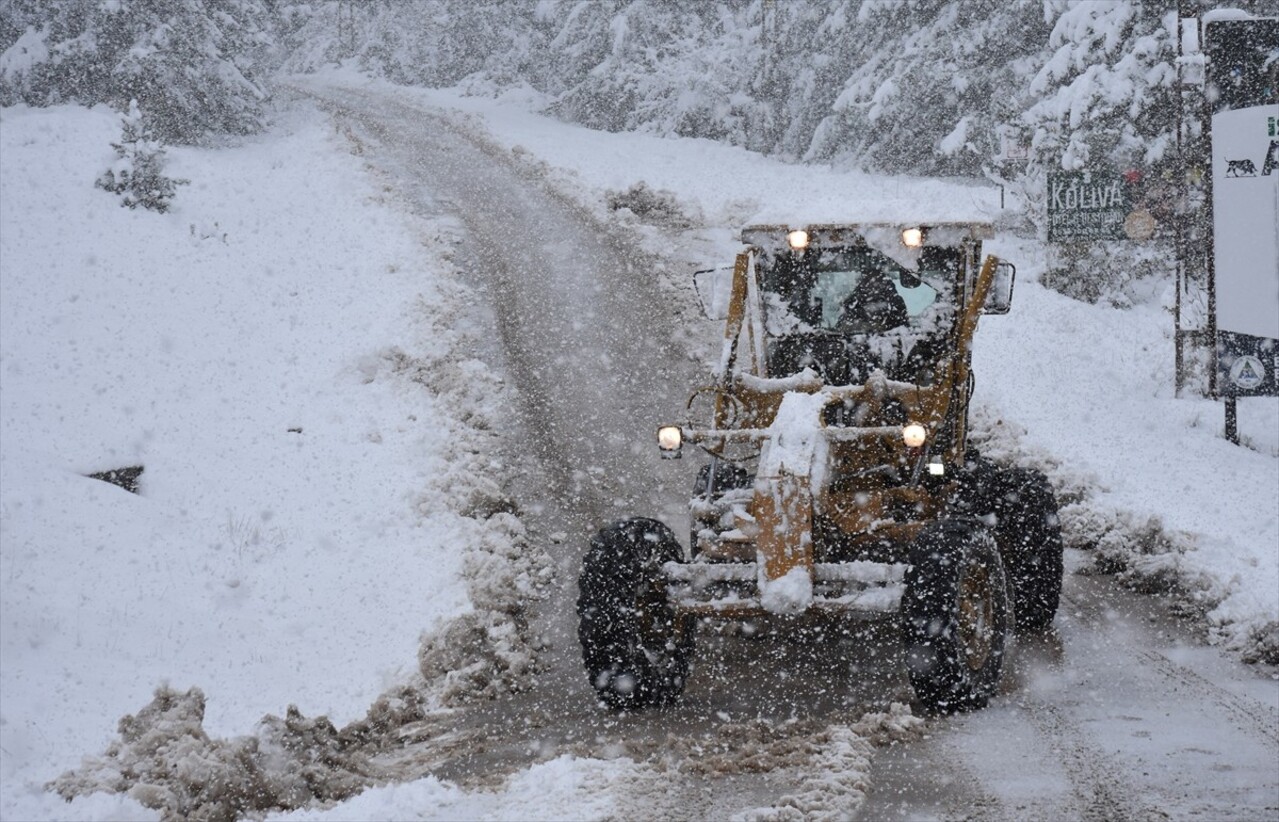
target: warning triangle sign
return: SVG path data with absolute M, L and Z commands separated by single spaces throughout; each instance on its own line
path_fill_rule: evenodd
M 1262 376 L 1256 373 L 1250 361 L 1245 361 L 1243 364 L 1239 374 L 1239 379 L 1244 381 L 1257 380 L 1261 380 Z

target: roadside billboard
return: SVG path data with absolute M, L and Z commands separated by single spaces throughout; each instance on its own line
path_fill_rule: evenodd
M 1218 369 L 1217 391 L 1224 396 L 1279 395 L 1275 358 L 1279 355 L 1279 19 L 1211 21 L 1206 26 L 1205 44 L 1208 57 L 1206 93 L 1211 106 L 1212 196 Z
M 1047 180 L 1048 241 L 1053 242 L 1072 240 L 1121 240 L 1125 238 L 1124 224 L 1129 212 L 1128 191 L 1123 179 L 1116 171 L 1077 171 L 1049 172 Z

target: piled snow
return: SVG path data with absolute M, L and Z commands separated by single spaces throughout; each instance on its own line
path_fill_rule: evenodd
M 821 487 L 826 457 L 826 438 L 821 434 L 823 410 L 830 399 L 824 395 L 788 391 L 784 395 L 769 429 L 770 435 L 768 446 L 761 455 L 758 471 L 762 476 L 771 477 L 786 474 L 811 478 L 813 487 Z
M 512 617 L 518 596 L 533 596 L 541 582 L 536 559 L 523 553 L 523 528 L 504 493 L 495 422 L 505 388 L 471 352 L 465 320 L 477 297 L 451 278 L 456 226 L 440 217 L 410 218 L 375 189 L 352 154 L 357 151 L 316 114 L 284 111 L 276 132 L 234 148 L 171 151 L 171 171 L 188 179 L 167 215 L 126 209 L 91 183 L 110 162 L 119 119 L 104 108 L 3 109 L 0 133 L 0 435 L 0 560 L 0 818 L 146 815 L 135 803 L 94 798 L 65 805 L 39 788 L 87 752 L 106 749 L 116 719 L 161 695 L 198 685 L 208 697 L 189 738 L 245 734 L 264 716 L 293 706 L 341 725 L 370 714 L 350 727 L 414 719 L 427 707 L 398 712 L 386 705 L 425 685 L 414 661 L 422 635 L 457 617 L 501 628 L 482 637 L 483 662 L 454 652 L 439 668 L 428 634 L 421 667 L 441 680 L 463 665 L 489 689 L 518 687 L 533 660 L 526 633 Z M 138 496 L 86 475 L 141 465 Z M 70 793 L 116 788 L 91 761 Z M 461 688 L 437 681 L 436 700 L 456 700 Z M 147 803 L 168 803 L 163 791 L 144 791 Z M 126 782 L 142 786 L 141 768 L 128 768 Z
M 813 598 L 813 588 L 812 579 L 807 569 L 803 567 L 795 567 L 776 580 L 769 580 L 764 574 L 761 566 L 758 582 L 760 591 L 760 604 L 768 612 L 781 615 L 801 613 L 811 605 Z
M 66 773 L 51 785 L 67 800 L 104 790 L 127 795 L 149 808 L 161 809 L 184 818 L 236 818 L 248 812 L 280 807 L 294 808 L 314 800 L 338 800 L 348 798 L 366 785 L 370 768 L 367 757 L 352 751 L 327 719 L 307 720 L 292 708 L 284 720 L 269 716 L 255 737 L 240 737 L 227 741 L 211 740 L 202 727 L 205 705 L 204 695 L 196 688 L 182 694 L 162 687 L 152 702 L 135 715 L 120 720 L 120 740 L 113 742 L 102 757 L 87 759 L 78 771 Z
M 286 718 L 267 717 L 256 736 L 223 741 L 209 739 L 200 725 L 205 701 L 198 689 L 182 694 L 162 689 L 145 709 L 121 720 L 121 739 L 111 745 L 104 756 L 88 760 L 82 769 L 57 779 L 53 787 L 67 797 L 104 789 L 125 793 L 149 807 L 165 808 L 182 818 L 233 819 L 267 810 L 294 809 L 267 817 L 282 820 L 465 819 L 525 819 L 612 818 L 624 812 L 618 797 L 619 784 L 645 774 L 647 769 L 628 759 L 604 760 L 562 756 L 513 775 L 497 790 L 467 790 L 431 777 L 408 783 L 374 787 L 374 766 L 347 728 L 338 732 L 326 719 L 308 720 L 291 711 Z
M 827 399 L 824 395 L 788 391 L 784 395 L 769 430 L 771 435 L 761 455 L 757 470 L 759 476 L 781 478 L 773 494 L 774 510 L 782 519 L 778 527 L 783 532 L 795 527 L 789 520 L 791 512 L 786 503 L 789 494 L 798 486 L 793 478 L 806 477 L 810 488 L 820 488 L 824 481 L 827 441 L 821 434 L 821 415 Z M 779 578 L 770 580 L 765 573 L 765 565 L 761 559 L 758 566 L 759 602 L 765 610 L 775 614 L 798 614 L 807 609 L 813 601 L 813 587 L 811 575 L 805 567 L 795 567 Z M 801 539 L 810 540 L 806 533 Z
M 619 803 L 617 792 L 619 785 L 643 772 L 643 768 L 629 759 L 582 759 L 566 755 L 538 764 L 509 778 L 497 791 L 467 790 L 431 777 L 408 783 L 371 789 L 346 802 L 326 810 L 305 810 L 267 817 L 278 822 L 309 820 L 317 822 L 363 822 L 380 819 L 395 820 L 535 820 L 598 819 L 624 818 L 631 815 L 630 810 Z

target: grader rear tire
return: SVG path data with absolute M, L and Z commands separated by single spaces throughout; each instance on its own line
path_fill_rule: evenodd
M 656 520 L 636 518 L 615 523 L 595 535 L 583 560 L 578 599 L 579 633 L 587 675 L 601 701 L 614 709 L 633 710 L 673 702 L 682 692 L 689 670 L 695 627 L 693 617 L 677 617 L 666 597 L 666 584 L 660 568 L 665 562 L 681 560 L 682 550 L 671 529 Z
M 980 523 L 947 519 L 927 528 L 912 546 L 910 566 L 906 574 L 901 616 L 909 677 L 920 705 L 928 712 L 946 713 L 983 707 L 998 688 L 1011 616 L 1004 569 L 992 535 Z
M 994 506 L 997 519 L 996 537 L 1012 591 L 1016 630 L 1023 635 L 1043 634 L 1050 628 L 1059 605 L 1063 579 L 1063 544 L 1055 496 L 1047 479 L 1042 473 L 1028 469 L 1010 469 L 998 477 L 999 494 Z

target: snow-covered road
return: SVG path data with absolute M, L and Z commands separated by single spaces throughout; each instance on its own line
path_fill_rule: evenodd
M 504 478 L 516 493 L 524 519 L 549 541 L 549 535 L 568 535 L 555 554 L 564 584 L 547 605 L 546 627 L 557 647 L 576 646 L 571 595 L 582 538 L 610 520 L 641 512 L 672 521 L 683 515 L 687 500 L 678 490 L 691 484 L 687 464 L 663 472 L 654 442 L 657 423 L 679 409 L 697 370 L 671 341 L 673 328 L 657 269 L 666 262 L 646 254 L 624 235 L 593 221 L 585 211 L 550 191 L 533 173 L 521 172 L 503 152 L 477 138 L 456 118 L 389 99 L 325 89 L 320 99 L 370 147 L 368 158 L 414 208 L 451 210 L 467 231 L 455 261 L 492 304 L 487 314 L 493 324 L 478 355 L 490 357 L 517 388 L 518 403 L 505 421 L 513 470 Z M 585 705 L 591 700 L 576 666 L 560 685 Z
M 1097 577 L 1069 576 L 1056 641 L 1022 643 L 1013 653 L 1007 695 L 986 712 L 928 722 L 925 738 L 896 729 L 907 742 L 881 751 L 870 766 L 871 779 L 828 780 L 832 768 L 859 771 L 874 755 L 830 757 L 843 748 L 831 741 L 868 713 L 909 698 L 891 636 L 873 630 L 845 635 L 834 645 L 704 636 L 698 668 L 680 705 L 668 711 L 616 718 L 594 707 L 580 670 L 571 614 L 575 565 L 588 532 L 614 516 L 652 513 L 679 527 L 687 471 L 662 473 L 650 443 L 654 426 L 677 412 L 694 375 L 676 346 L 655 268 L 684 261 L 655 258 L 548 187 L 544 176 L 486 141 L 475 125 L 382 92 L 330 88 L 318 93 L 369 142 L 369 160 L 410 197 L 429 197 L 455 210 L 467 230 L 467 267 L 492 297 L 500 344 L 493 352 L 522 395 L 517 447 L 539 458 L 514 484 L 534 536 L 556 555 L 561 585 L 537 619 L 552 644 L 544 656 L 548 671 L 526 695 L 471 709 L 452 730 L 468 740 L 444 753 L 427 741 L 389 764 L 401 779 L 430 774 L 473 786 L 560 755 L 633 761 L 637 769 L 611 782 L 619 808 L 627 817 L 724 816 L 788 807 L 816 817 L 856 812 L 869 788 L 865 817 L 1017 818 L 1055 816 L 1095 819 L 1249 818 L 1279 810 L 1279 683 L 1203 647 L 1158 604 Z
M 1118 589 L 1108 578 L 1070 573 L 1054 638 L 1023 640 L 1012 657 L 1003 697 L 983 711 L 939 723 L 931 740 L 883 751 L 871 768 L 873 790 L 862 810 L 864 820 L 888 820 L 924 818 L 998 820 L 1044 819 L 1114 820 L 1240 820 L 1272 817 L 1279 809 L 1279 717 L 1275 703 L 1275 683 L 1201 645 L 1170 611 L 1168 601 Z M 1073 551 L 1070 564 L 1077 570 L 1085 560 Z

